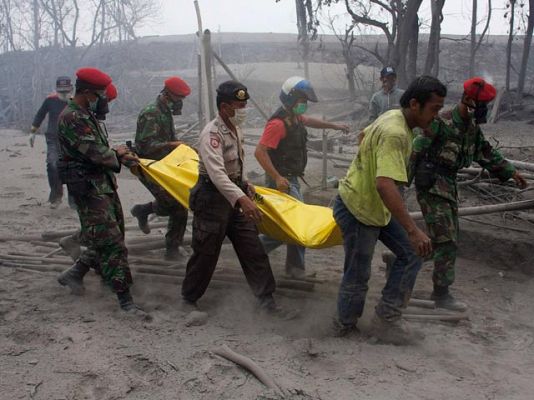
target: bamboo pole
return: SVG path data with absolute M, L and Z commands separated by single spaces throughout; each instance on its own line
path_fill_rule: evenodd
M 528 209 L 534 208 L 534 200 L 525 200 L 521 201 L 490 205 L 467 207 L 459 208 L 458 213 L 459 216 L 479 215 L 484 214 L 495 213 L 507 211 L 523 210 Z M 410 216 L 414 219 L 419 220 L 423 219 L 422 212 L 410 212 Z

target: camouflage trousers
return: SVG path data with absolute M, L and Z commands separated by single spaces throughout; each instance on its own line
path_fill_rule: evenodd
M 107 194 L 97 194 L 91 193 L 81 196 L 73 196 L 76 204 L 81 226 L 80 241 L 88 248 L 80 256 L 80 261 L 90 267 L 98 268 L 105 282 L 117 293 L 126 291 L 133 282 L 127 258 L 128 254 L 124 239 L 125 228 L 122 208 L 117 192 Z
M 167 231 L 165 237 L 167 249 L 176 249 L 182 244 L 187 224 L 188 210 L 183 206 L 162 187 L 140 171 L 138 177 L 143 184 L 151 193 L 154 197 L 153 208 L 155 214 L 159 216 L 167 216 L 168 220 Z
M 429 235 L 432 241 L 434 269 L 433 274 L 433 284 L 442 287 L 449 286 L 455 281 L 455 265 L 457 254 L 457 245 L 459 232 L 458 215 L 458 209 L 456 203 L 438 196 L 425 192 L 417 192 L 417 200 L 422 211 Z

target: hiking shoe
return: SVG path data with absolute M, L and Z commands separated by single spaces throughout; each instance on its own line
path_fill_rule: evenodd
M 184 298 L 182 298 L 180 306 L 181 311 L 188 313 L 195 311 L 199 311 L 199 308 L 196 302 L 193 302 L 188 300 Z
M 440 308 L 452 311 L 463 312 L 467 311 L 467 305 L 464 303 L 456 299 L 449 293 L 439 296 L 432 292 L 431 298 L 435 303 L 437 308 Z
M 372 335 L 382 342 L 387 344 L 400 345 L 407 345 L 414 344 L 423 339 L 424 335 L 420 332 L 412 330 L 405 322 L 399 319 L 389 321 L 382 318 L 375 314 L 372 320 Z
M 272 316 L 285 320 L 289 320 L 297 318 L 300 314 L 300 310 L 296 309 L 286 309 L 278 305 L 275 301 L 273 297 L 270 295 L 259 299 L 259 306 L 260 310 Z
M 78 239 L 78 233 L 70 236 L 63 237 L 59 241 L 59 245 L 66 254 L 67 254 L 75 261 L 80 257 L 81 251 L 81 247 L 80 243 Z
M 180 246 L 178 247 L 174 248 L 167 248 L 165 251 L 164 255 L 164 259 L 168 261 L 175 261 L 186 260 L 190 255 L 185 249 L 184 247 Z
M 55 200 L 51 202 L 50 203 L 49 207 L 51 208 L 49 209 L 56 209 L 61 205 L 62 201 L 60 198 L 59 200 Z
M 150 228 L 148 224 L 148 217 L 152 212 L 152 202 L 147 204 L 139 204 L 134 206 L 130 211 L 133 217 L 137 218 L 139 228 L 143 233 L 148 234 L 150 233 Z
M 356 325 L 357 324 L 352 324 L 348 325 L 341 323 L 338 318 L 334 318 L 331 329 L 331 335 L 334 337 L 346 337 L 360 334 L 360 332 Z
M 305 280 L 309 278 L 313 278 L 317 275 L 316 274 L 315 272 L 307 272 L 304 268 L 300 268 L 290 267 L 291 268 L 286 268 L 286 274 L 289 278 L 294 279 L 301 280 Z
M 62 286 L 67 286 L 71 289 L 71 293 L 75 295 L 81 295 L 84 293 L 85 289 L 83 285 L 83 278 L 88 271 L 89 271 L 89 267 L 85 265 L 80 262 L 76 262 L 72 267 L 60 274 L 57 280 Z

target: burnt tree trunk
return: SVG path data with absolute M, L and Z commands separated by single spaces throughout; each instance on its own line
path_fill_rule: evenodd
M 445 0 L 436 0 L 431 2 L 431 10 L 432 16 L 430 33 L 427 50 L 427 55 L 425 63 L 424 72 L 427 75 L 438 76 L 439 72 L 439 55 L 440 51 L 439 48 L 440 44 L 441 24 L 443 20 L 443 16 L 442 12 Z
M 514 36 L 515 12 L 515 8 L 516 0 L 510 0 L 509 32 L 507 45 L 506 52 L 506 71 L 505 88 L 507 92 L 510 90 L 511 62 L 511 57 L 513 40 Z
M 525 85 L 526 75 L 531 45 L 532 41 L 532 37 L 534 29 L 534 0 L 529 0 L 528 20 L 527 27 L 523 43 L 523 48 L 522 57 L 519 75 L 518 79 L 517 94 L 517 102 L 521 102 Z

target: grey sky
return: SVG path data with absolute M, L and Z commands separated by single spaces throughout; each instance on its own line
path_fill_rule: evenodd
M 220 29 L 223 32 L 273 32 L 296 33 L 296 27 L 295 4 L 294 0 L 282 0 L 278 3 L 273 0 L 199 0 L 203 21 L 204 29 L 208 28 L 214 32 Z M 161 12 L 158 20 L 146 24 L 140 32 L 143 35 L 161 35 L 194 33 L 197 29 L 197 23 L 193 0 L 161 0 Z M 442 32 L 450 34 L 466 34 L 469 30 L 471 7 L 471 0 L 446 0 L 445 5 Z M 494 8 L 490 30 L 490 34 L 506 34 L 507 27 L 503 14 L 505 0 L 493 0 Z M 420 15 L 429 21 L 430 9 L 430 0 L 424 0 Z M 331 10 L 331 15 L 347 14 L 343 5 L 337 5 Z M 485 16 L 487 1 L 479 1 L 479 13 L 481 19 Z

